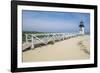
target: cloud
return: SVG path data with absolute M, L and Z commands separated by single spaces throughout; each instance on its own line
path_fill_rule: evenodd
M 55 21 L 51 20 L 52 21 L 48 20 L 42 20 L 38 19 L 36 20 L 30 19 L 28 19 L 24 21 L 23 24 L 23 30 L 32 31 L 40 31 L 47 32 L 45 31 L 50 32 L 50 31 L 53 32 L 61 31 L 65 31 L 69 30 L 67 31 L 72 30 L 77 30 L 74 28 L 77 28 L 78 24 L 74 22 L 70 21 L 60 20 L 53 20 Z

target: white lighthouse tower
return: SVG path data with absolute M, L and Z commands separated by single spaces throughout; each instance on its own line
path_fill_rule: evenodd
M 81 19 L 79 27 L 79 33 L 83 35 L 85 34 L 84 29 L 85 25 L 84 27 L 84 23 Z

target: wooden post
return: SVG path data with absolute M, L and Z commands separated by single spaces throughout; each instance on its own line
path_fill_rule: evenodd
M 33 36 L 32 34 L 31 41 L 31 49 L 35 48 L 34 47 L 34 41 Z
M 50 36 L 49 37 L 49 33 L 47 33 L 46 42 L 48 44 Z
M 25 34 L 26 42 L 28 42 L 28 41 L 27 37 L 28 39 L 28 35 L 26 34 Z
M 55 35 L 57 35 L 53 33 L 53 43 L 55 43 Z
M 63 32 L 63 41 L 65 37 L 64 33 Z
M 62 36 L 63 35 L 59 34 L 60 38 L 60 42 L 62 40 Z

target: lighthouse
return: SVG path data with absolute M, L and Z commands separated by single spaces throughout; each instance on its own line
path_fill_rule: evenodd
M 85 35 L 84 29 L 85 25 L 84 27 L 84 23 L 81 19 L 79 27 L 79 33 L 83 35 L 84 33 Z

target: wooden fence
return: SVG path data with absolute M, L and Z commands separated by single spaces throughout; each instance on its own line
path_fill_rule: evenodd
M 54 42 L 59 41 L 67 39 L 73 37 L 81 35 L 78 33 L 40 33 L 38 34 L 25 34 L 25 38 L 26 38 L 24 43 L 23 44 L 23 50 L 24 50 L 29 47 L 33 49 L 34 47 L 35 49 L 35 45 L 40 44 L 44 44 L 45 45 L 49 43 L 50 42 L 56 43 Z

